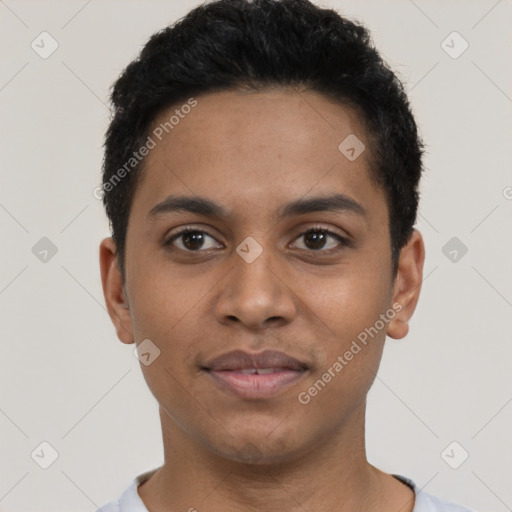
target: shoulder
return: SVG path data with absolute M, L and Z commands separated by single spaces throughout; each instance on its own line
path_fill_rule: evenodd
M 156 472 L 158 468 L 146 472 L 136 477 L 122 494 L 118 501 L 112 501 L 98 509 L 96 512 L 148 512 L 137 491 L 138 486 Z
M 471 510 L 464 506 L 445 501 L 441 499 L 421 491 L 416 496 L 416 503 L 413 512 L 471 512 Z
M 96 512 L 120 512 L 119 501 L 114 501 L 116 502 L 109 502 L 108 504 L 104 505 L 97 510 Z
M 412 512 L 472 512 L 469 508 L 449 502 L 443 500 L 427 493 L 420 489 L 418 487 L 411 479 L 400 475 L 393 475 L 393 476 L 407 485 L 412 488 L 415 494 L 415 504 Z

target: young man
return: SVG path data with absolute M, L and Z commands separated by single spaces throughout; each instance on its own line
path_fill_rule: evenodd
M 137 345 L 145 380 L 159 404 L 165 457 L 164 466 L 138 476 L 118 501 L 104 506 L 102 512 L 253 511 L 392 512 L 465 511 L 421 492 L 410 479 L 384 473 L 367 462 L 365 450 L 365 399 L 377 372 L 386 336 L 403 339 L 419 298 L 425 249 L 420 233 L 414 229 L 423 150 L 403 87 L 372 45 L 366 29 L 306 0 L 221 0 L 197 7 L 178 23 L 154 35 L 116 83 L 112 95 L 115 112 L 107 134 L 103 181 L 104 201 L 113 236 L 102 241 L 99 253 L 105 302 L 121 342 Z

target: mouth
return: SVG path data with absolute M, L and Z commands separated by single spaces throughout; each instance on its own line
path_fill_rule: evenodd
M 257 354 L 251 354 L 241 351 L 232 351 L 214 359 L 202 367 L 203 371 L 212 378 L 213 382 L 226 392 L 244 399 L 266 399 L 282 393 L 300 381 L 309 369 L 307 365 L 284 353 L 275 351 L 267 351 Z

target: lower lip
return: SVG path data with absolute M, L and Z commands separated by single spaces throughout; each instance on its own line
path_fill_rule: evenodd
M 303 378 L 305 371 L 297 371 L 289 369 L 267 374 L 245 374 L 234 371 L 209 371 L 207 372 L 213 379 L 218 384 L 224 389 L 242 398 L 249 399 L 261 399 L 273 397 L 287 389 Z

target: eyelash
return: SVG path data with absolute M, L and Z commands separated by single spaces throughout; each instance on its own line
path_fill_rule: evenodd
M 342 247 L 348 247 L 351 245 L 348 239 L 322 226 L 314 226 L 299 234 L 295 239 L 296 240 L 309 234 L 321 232 L 336 239 Z M 215 240 L 215 238 L 206 231 L 198 228 L 188 227 L 172 235 L 163 245 L 167 247 L 172 246 L 173 242 L 188 233 L 197 233 L 204 234 Z M 331 248 L 327 250 L 319 249 L 318 250 L 312 249 L 300 249 L 300 250 L 312 253 L 321 253 L 329 255 L 334 251 L 339 250 L 340 247 L 336 248 Z M 203 250 L 205 249 L 191 250 L 178 248 L 174 248 L 182 251 L 192 253 L 210 252 L 211 249 Z

